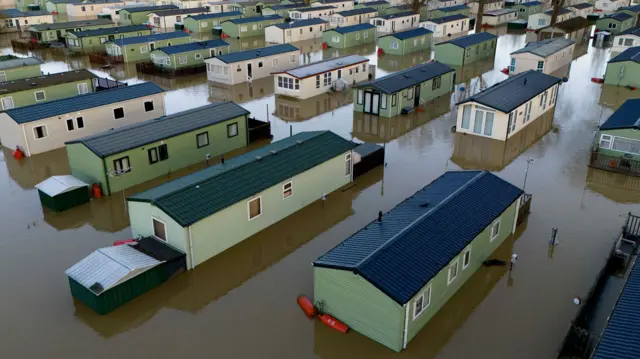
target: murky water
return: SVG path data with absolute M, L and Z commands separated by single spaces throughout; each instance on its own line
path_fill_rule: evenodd
M 84 57 L 70 57 L 61 52 L 35 51 L 45 62 L 42 69 L 47 73 L 87 67 L 97 74 L 128 82 L 154 81 L 167 90 L 166 104 L 169 114 L 218 100 L 234 100 L 259 119 L 271 121 L 275 140 L 300 131 L 330 129 L 345 137 L 385 144 L 387 164 L 357 180 L 353 188 L 332 194 L 325 203 L 316 203 L 216 257 L 194 271 L 182 275 L 101 318 L 71 298 L 64 270 L 97 248 L 131 236 L 124 201 L 125 196 L 167 179 L 161 179 L 57 215 L 41 208 L 34 185 L 48 176 L 70 172 L 62 149 L 17 162 L 6 149 L 0 155 L 0 272 L 0 358 L 154 357 L 159 358 L 377 358 L 552 358 L 577 308 L 570 300 L 576 295 L 585 295 L 627 212 L 640 212 L 640 179 L 588 169 L 587 162 L 595 128 L 627 98 L 640 96 L 636 92 L 594 84 L 588 79 L 603 75 L 611 50 L 581 47 L 567 72 L 569 80 L 560 91 L 555 117 L 503 145 L 475 140 L 452 133 L 454 102 L 506 78 L 499 70 L 509 65 L 509 54 L 533 39 L 530 34 L 512 35 L 498 28 L 500 36 L 495 59 L 458 69 L 456 92 L 425 106 L 422 111 L 389 120 L 353 113 L 350 95 L 339 94 L 300 101 L 274 96 L 273 81 L 263 80 L 227 87 L 208 83 L 204 74 L 171 79 L 138 74 L 132 65 L 103 68 Z M 517 235 L 502 246 L 496 254 L 501 259 L 518 252 L 519 260 L 510 276 L 503 268 L 482 268 L 410 344 L 406 352 L 396 354 L 357 333 L 343 335 L 304 318 L 294 300 L 299 293 L 312 295 L 312 261 L 373 219 L 379 210 L 386 211 L 448 169 L 488 168 L 515 184 L 523 185 L 527 157 L 533 159 L 525 187 L 533 194 L 532 213 Z M 322 49 L 318 41 L 302 44 L 304 63 L 357 52 L 378 65 L 378 76 L 429 60 L 430 56 L 417 54 L 402 57 L 376 56 L 375 46 L 344 50 Z M 551 252 L 546 244 L 553 226 L 559 228 L 560 245 Z M 0 38 L 2 53 L 11 52 L 10 35 Z M 261 46 L 260 40 L 241 40 L 237 48 Z M 179 176 L 202 167 L 198 165 L 172 175 Z

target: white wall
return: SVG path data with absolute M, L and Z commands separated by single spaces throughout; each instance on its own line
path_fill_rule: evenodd
M 4 24 L 0 28 L 0 32 L 18 32 L 18 23 L 20 27 L 20 31 L 26 31 L 30 25 L 50 23 L 54 22 L 53 15 L 41 15 L 39 16 L 22 17 L 1 19 L 0 20 Z
M 596 0 L 595 3 L 595 8 L 596 10 L 600 10 L 606 14 L 610 14 L 615 12 L 618 8 L 628 6 L 629 4 L 629 0 Z
M 278 74 L 274 74 L 274 86 L 276 94 L 284 95 L 300 99 L 306 99 L 331 91 L 331 87 L 338 79 L 338 70 L 341 70 L 341 78 L 345 80 L 349 87 L 355 82 L 359 82 L 368 80 L 369 70 L 369 61 L 363 63 L 344 67 L 339 69 L 337 68 L 307 78 L 299 79 L 299 90 L 291 89 L 279 86 L 280 82 L 278 77 L 289 78 L 293 79 L 295 84 L 295 77 L 285 73 Z M 331 73 L 331 81 L 325 87 L 324 77 L 324 73 Z M 319 76 L 320 86 L 317 87 L 317 76 Z
M 183 23 L 185 18 L 188 16 L 203 14 L 207 13 L 206 11 L 204 12 L 200 12 L 186 13 L 177 15 L 159 16 L 153 13 L 148 15 L 149 19 L 149 23 L 155 26 L 154 27 L 165 30 L 173 30 L 176 23 Z
M 379 14 L 376 12 L 368 13 L 350 16 L 342 16 L 338 14 L 334 14 L 330 16 L 330 21 L 329 23 L 332 28 L 350 26 L 359 24 L 364 23 L 369 23 L 370 19 L 375 17 Z
M 441 24 L 437 24 L 433 22 L 429 21 L 422 22 L 418 25 L 433 32 L 433 37 L 445 37 L 450 34 L 453 35 L 460 33 L 465 32 L 469 30 L 469 19 L 463 19 Z
M 387 20 L 380 18 L 374 18 L 369 21 L 371 24 L 376 26 L 379 33 L 390 33 L 397 32 L 414 28 L 418 27 L 419 23 L 419 14 L 414 14 L 414 15 L 398 18 Z
M 542 28 L 550 25 L 551 16 L 547 15 L 543 13 L 538 13 L 529 16 L 528 21 L 527 28 L 530 29 L 534 30 Z
M 342 2 L 327 4 L 323 4 L 319 2 L 317 2 L 311 3 L 311 7 L 328 6 L 334 6 L 336 9 L 336 11 L 341 11 L 350 10 L 354 8 L 354 1 L 346 1 Z
M 640 37 L 633 35 L 622 35 L 618 36 L 615 36 L 612 47 L 611 51 L 617 53 L 622 52 L 631 47 L 640 46 Z
M 300 50 L 269 56 L 228 64 L 216 58 L 204 60 L 207 64 L 207 80 L 231 85 L 248 81 L 248 65 L 251 64 L 252 76 L 253 80 L 270 76 L 272 72 L 279 72 L 297 66 L 300 60 Z M 227 74 L 223 71 L 227 67 Z M 260 63 L 262 63 L 262 67 L 259 67 Z M 216 68 L 220 71 L 216 73 Z
M 323 37 L 322 36 L 322 32 L 326 30 L 327 24 L 317 24 L 315 25 L 302 27 L 283 30 L 273 25 L 265 27 L 265 41 L 268 43 L 274 43 L 279 44 L 295 42 Z
M 497 26 L 503 24 L 504 24 L 517 19 L 517 12 L 513 12 L 513 13 L 504 14 L 499 16 L 492 16 L 484 15 L 482 19 L 482 23 L 485 24 L 493 26 Z
M 98 3 L 76 4 L 66 4 L 67 16 L 79 17 L 94 16 L 102 12 L 103 8 L 107 7 L 120 6 L 124 7 L 125 3 L 124 2 L 120 2 L 116 3 Z
M 289 11 L 289 17 L 294 20 L 300 20 L 307 19 L 320 18 L 326 21 L 329 21 L 331 15 L 335 13 L 337 9 L 324 9 L 322 10 L 301 12 L 296 10 Z
M 512 54 L 511 57 L 516 59 L 515 68 L 513 73 L 510 68 L 510 75 L 513 75 L 530 70 L 537 70 L 539 61 L 543 61 L 544 65 L 542 73 L 551 74 L 560 68 L 569 64 L 572 60 L 573 52 L 575 48 L 575 44 L 573 44 L 545 58 L 539 56 L 531 53 Z
M 182 9 L 189 8 L 196 8 L 208 6 L 206 2 L 201 0 L 173 0 L 173 4 Z

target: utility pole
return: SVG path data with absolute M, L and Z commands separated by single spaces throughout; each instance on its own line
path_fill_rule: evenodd
M 534 159 L 530 157 L 526 160 L 526 168 L 525 173 L 523 187 L 523 191 L 527 192 L 525 190 L 526 186 L 527 179 L 530 163 L 531 165 L 534 161 Z

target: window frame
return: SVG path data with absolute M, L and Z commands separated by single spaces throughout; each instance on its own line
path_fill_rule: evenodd
M 159 162 L 158 148 L 157 147 L 153 147 L 148 149 L 148 160 L 150 165 L 152 165 Z M 155 153 L 155 160 L 153 160 L 152 155 L 152 153 Z
M 345 165 L 348 163 L 349 164 L 348 167 L 346 165 L 345 168 L 345 177 L 347 176 L 351 176 L 352 172 L 353 172 L 353 168 L 352 153 L 350 152 L 348 153 L 346 153 L 344 157 L 345 161 Z
M 255 219 L 261 216 L 263 213 L 262 197 L 260 194 L 259 196 L 251 198 L 251 199 L 247 201 L 247 205 L 248 219 L 250 221 Z M 251 218 L 251 203 L 255 201 L 258 200 L 259 202 L 259 213 Z
M 600 137 L 598 144 L 599 144 L 599 148 L 607 149 L 611 149 L 611 148 L 613 144 L 613 135 L 603 134 L 601 134 Z M 602 142 L 604 141 L 606 141 L 609 143 L 607 147 L 602 146 Z M 608 136 L 608 140 L 603 139 Z
M 233 122 L 235 123 L 228 124 L 227 127 L 227 134 L 228 138 L 232 138 L 238 136 L 239 134 L 239 129 L 238 122 Z M 230 135 L 230 131 L 229 133 L 230 128 L 234 128 L 232 127 L 235 126 L 236 132 L 236 134 L 234 135 Z
M 447 273 L 447 285 L 449 285 L 457 278 L 459 271 L 459 258 L 455 258 L 447 267 L 448 268 Z M 455 268 L 455 275 L 451 276 L 452 270 L 452 268 Z
M 490 242 L 492 242 L 499 236 L 500 232 L 500 228 L 501 222 L 499 217 L 498 219 L 493 222 L 492 223 L 490 231 Z M 497 227 L 497 230 L 495 234 L 494 233 L 494 229 L 496 229 Z
M 78 94 L 80 95 L 89 93 L 88 87 L 87 83 L 83 82 L 78 84 L 77 85 Z M 86 91 L 85 92 L 81 92 L 80 88 L 84 86 L 86 89 Z
M 196 134 L 196 145 L 198 149 L 208 146 L 210 144 L 209 139 L 209 135 L 208 131 L 204 131 L 206 132 L 203 132 Z M 206 140 L 206 144 L 202 145 L 200 145 L 200 141 L 199 140 L 201 135 L 205 135 Z
M 420 294 L 414 301 L 413 310 L 413 316 L 412 320 L 415 320 L 423 314 L 427 309 L 430 306 L 432 287 L 430 283 Z M 421 310 L 417 311 L 417 304 L 421 298 L 420 305 L 420 309 Z M 426 304 L 424 303 L 426 298 Z
M 292 180 L 285 182 L 282 186 L 283 200 L 289 198 L 293 196 L 293 180 Z M 286 185 L 289 185 L 289 189 L 285 188 L 288 186 Z M 291 192 L 288 194 L 287 196 L 287 192 Z
M 32 131 L 34 136 L 34 140 L 38 140 L 43 139 L 49 137 L 49 133 L 48 128 L 46 124 L 41 125 L 35 126 L 32 127 Z M 37 135 L 36 129 L 42 127 L 44 128 L 44 136 L 38 138 Z
M 65 120 L 65 123 L 67 132 L 71 132 L 76 130 L 77 128 L 76 129 L 75 119 L 71 117 L 70 117 Z M 69 124 L 71 124 L 71 129 L 69 128 Z
M 34 97 L 36 102 L 46 101 L 46 94 L 44 90 L 39 90 L 41 91 L 35 91 L 34 93 Z M 43 97 L 42 99 L 38 99 L 38 94 L 39 94 L 41 93 Z
M 0 108 L 4 110 L 7 110 L 15 108 L 15 104 L 14 104 L 12 96 L 8 96 L 0 98 Z M 11 107 L 5 108 L 5 100 L 9 100 L 11 104 Z
M 126 159 L 128 164 L 128 169 L 122 173 L 118 174 L 116 173 L 115 176 L 120 176 L 125 174 L 131 172 L 131 165 L 129 156 L 125 156 L 123 157 L 117 158 L 113 160 L 113 164 L 114 172 L 116 172 L 116 166 L 116 162 L 122 162 L 122 160 Z M 123 163 L 120 163 L 120 167 L 123 167 L 122 164 Z
M 469 266 L 471 262 L 471 245 L 469 245 L 463 252 L 462 259 L 463 257 L 462 266 L 462 270 L 464 270 L 469 267 Z
M 153 237 L 166 243 L 168 243 L 168 238 L 167 227 L 165 222 L 153 216 L 150 218 L 152 219 Z M 157 222 L 163 225 L 164 229 L 164 236 L 167 238 L 161 238 L 156 235 L 155 227 L 155 223 L 153 222 Z

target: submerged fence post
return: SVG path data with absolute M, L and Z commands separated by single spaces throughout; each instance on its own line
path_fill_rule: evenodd
M 550 244 L 553 246 L 555 246 L 557 244 L 557 240 L 556 240 L 558 229 L 556 228 L 552 228 L 551 240 L 550 238 L 549 243 Z
M 269 105 L 267 102 L 266 107 L 266 112 L 267 124 L 269 121 Z

